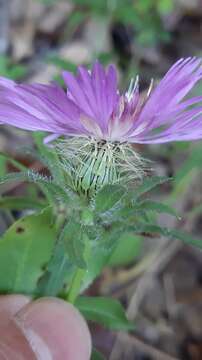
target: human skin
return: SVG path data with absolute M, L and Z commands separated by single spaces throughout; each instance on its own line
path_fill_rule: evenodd
M 4 296 L 0 296 L 0 360 L 39 360 L 89 360 L 91 352 L 91 337 L 86 322 L 77 310 L 70 304 L 62 300 L 54 298 L 44 298 L 33 301 L 29 298 L 22 295 L 8 295 Z

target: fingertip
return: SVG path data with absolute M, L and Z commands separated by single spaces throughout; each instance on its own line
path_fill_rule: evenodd
M 64 359 L 75 360 L 89 360 L 91 352 L 91 339 L 89 330 L 85 321 L 77 309 L 72 305 L 60 299 L 52 298 L 43 298 L 27 305 L 16 314 L 15 319 L 16 323 L 20 327 L 33 350 L 39 358 L 44 358 L 58 360 Z
M 7 322 L 8 322 L 10 318 L 23 308 L 24 306 L 28 304 L 31 300 L 28 296 L 21 295 L 15 294 L 17 295 L 1 295 L 0 298 L 0 312 L 1 326 Z

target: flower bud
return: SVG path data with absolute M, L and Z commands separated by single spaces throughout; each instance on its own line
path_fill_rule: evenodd
M 72 185 L 77 192 L 85 195 L 86 196 L 92 196 L 98 189 L 107 184 L 114 184 L 118 182 L 128 182 L 135 178 L 136 179 L 142 177 L 143 166 L 138 166 L 143 163 L 135 151 L 130 145 L 125 143 L 111 142 L 105 140 L 95 141 L 94 139 L 78 138 L 73 138 L 67 141 L 59 142 L 57 146 L 62 163 L 65 170 L 71 177 L 72 181 Z

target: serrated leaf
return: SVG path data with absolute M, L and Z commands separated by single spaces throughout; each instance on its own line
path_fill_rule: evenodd
M 47 263 L 51 255 L 56 235 L 55 227 L 52 221 L 51 209 L 49 208 L 36 215 L 30 215 L 22 218 L 13 224 L 5 233 L 0 240 L 0 293 L 19 293 L 34 294 L 37 282 L 44 270 L 44 267 Z
M 87 320 L 90 320 L 98 323 L 110 329 L 115 330 L 122 330 L 126 331 L 134 329 L 134 325 L 130 322 L 128 320 L 126 316 L 123 308 L 121 304 L 116 300 L 111 298 L 101 297 L 84 297 L 84 296 L 77 299 L 75 304 L 76 306 Z
M 2 177 L 0 177 L 0 185 L 6 183 L 6 182 L 25 181 L 29 182 L 34 183 L 43 187 L 48 190 L 49 194 L 54 195 L 54 198 L 55 197 L 64 201 L 69 201 L 69 197 L 66 191 L 61 187 L 57 184 L 52 181 L 52 179 L 44 176 L 31 170 L 29 170 L 25 172 L 18 172 L 10 173 Z
M 161 227 L 157 225 L 153 224 L 148 224 L 144 223 L 142 224 L 140 223 L 136 226 L 129 226 L 128 229 L 129 230 L 139 234 L 146 233 L 154 233 L 169 237 L 171 238 L 180 240 L 189 245 L 192 245 L 197 247 L 202 248 L 202 240 L 194 237 L 192 235 L 185 232 L 181 230 L 175 229 L 170 229 L 165 227 Z
M 179 216 L 177 215 L 176 210 L 169 206 L 165 204 L 157 202 L 150 200 L 144 200 L 146 201 L 142 201 L 142 202 L 135 205 L 135 209 L 143 211 L 154 211 L 160 213 L 166 213 L 170 215 L 174 216 L 179 219 Z
M 158 177 L 154 176 L 156 177 L 145 178 L 140 186 L 136 188 L 133 194 L 131 194 L 131 198 L 134 202 L 135 201 L 142 195 L 156 187 L 158 185 L 160 185 L 171 180 L 171 178 L 165 177 Z
M 172 237 L 182 241 L 188 245 L 190 245 L 198 247 L 202 249 L 202 239 L 196 238 L 194 237 L 190 234 L 180 230 L 176 229 L 171 229 L 173 230 L 168 230 L 168 236 Z
M 45 201 L 37 199 L 35 199 L 27 197 L 19 197 L 5 196 L 1 198 L 0 199 L 0 208 L 3 209 L 19 210 L 28 209 L 35 209 L 39 210 L 44 208 L 48 205 L 47 204 Z
M 114 185 L 107 185 L 102 188 L 97 194 L 95 200 L 95 209 L 97 213 L 104 213 L 116 206 L 123 196 L 125 194 L 126 190 L 123 186 L 116 184 Z

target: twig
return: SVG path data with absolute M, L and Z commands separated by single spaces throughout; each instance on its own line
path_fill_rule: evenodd
M 141 340 L 134 336 L 130 335 L 126 333 L 123 333 L 121 339 L 122 346 L 121 347 L 123 350 L 123 347 L 128 349 L 131 345 L 133 349 L 134 349 L 145 354 L 150 354 L 153 359 L 158 360 L 178 360 L 177 358 L 167 354 L 162 351 L 157 349 L 152 346 L 147 344 Z M 113 351 L 113 355 L 111 355 L 110 360 L 118 360 L 120 359 L 120 348 L 118 352 Z

